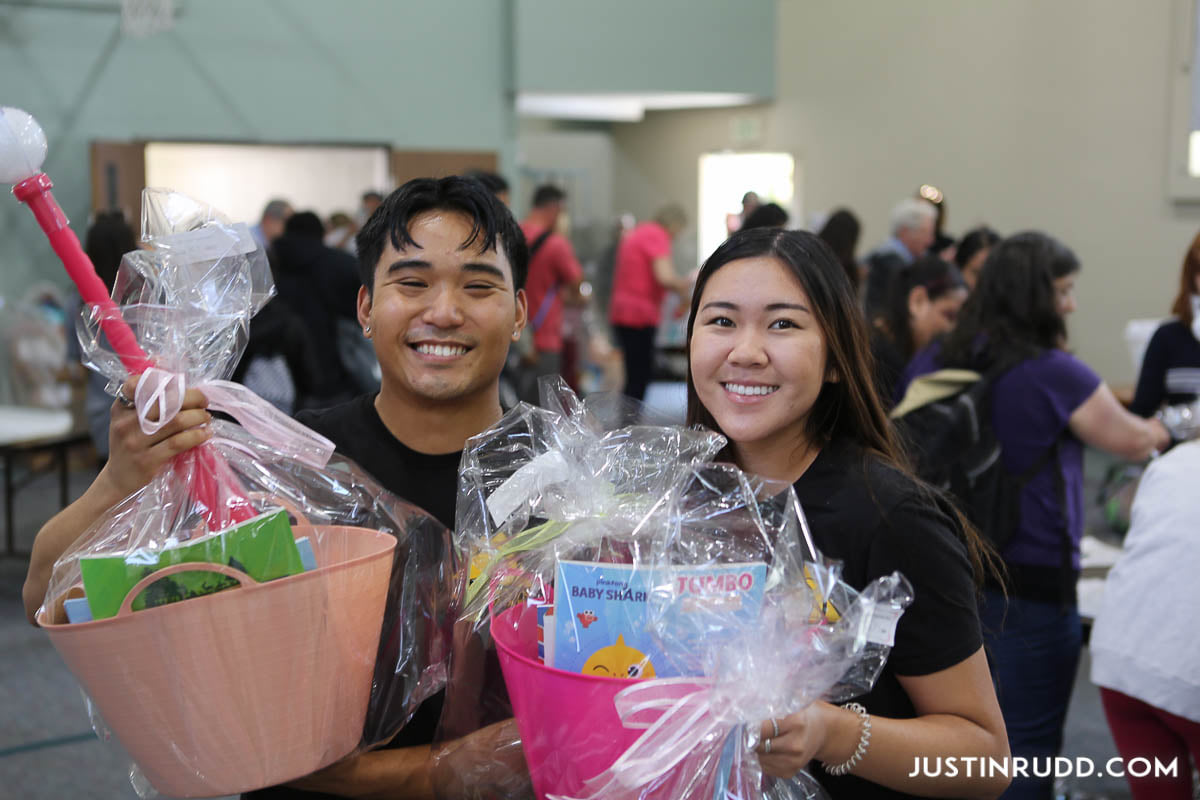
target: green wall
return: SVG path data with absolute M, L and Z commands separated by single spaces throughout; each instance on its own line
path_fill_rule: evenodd
M 776 0 L 518 0 L 515 15 L 515 73 L 517 90 L 535 92 L 639 92 L 676 91 L 749 93 L 765 99 L 775 96 L 775 54 Z
M 74 0 L 57 9 L 55 0 L 0 6 L 0 103 L 31 111 L 45 127 L 51 147 L 45 170 L 55 182 L 57 197 L 82 237 L 90 204 L 89 143 L 94 140 L 172 139 L 265 142 L 387 143 L 401 149 L 498 150 L 504 173 L 517 175 L 514 91 L 596 92 L 709 91 L 774 96 L 776 0 L 279 0 L 175 0 L 179 12 L 174 30 L 143 39 L 122 38 L 116 0 Z M 67 281 L 28 211 L 10 198 L 0 198 L 0 295 L 14 301 L 36 280 Z
M 510 161 L 515 133 L 506 69 L 509 4 L 503 0 L 255 0 L 176 1 L 180 13 L 174 30 L 144 39 L 121 38 L 119 15 L 112 11 L 55 10 L 47 7 L 0 7 L 0 104 L 23 108 L 39 118 L 52 145 L 45 169 L 56 184 L 56 195 L 82 238 L 90 205 L 89 143 L 95 139 L 165 139 L 387 143 L 404 149 L 497 150 Z M 0 198 L 0 294 L 13 301 L 36 279 L 65 283 L 65 276 L 27 210 L 11 198 Z M 119 4 L 108 1 L 96 7 L 113 10 Z

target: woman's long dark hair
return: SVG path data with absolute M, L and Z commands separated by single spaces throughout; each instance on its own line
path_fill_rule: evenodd
M 855 253 L 860 233 L 860 224 L 858 219 L 849 209 L 837 209 L 830 216 L 818 233 L 819 237 L 829 245 L 845 271 L 852 288 L 857 292 L 860 283 L 859 268 Z
M 1080 271 L 1079 261 L 1071 250 L 1052 237 L 1040 232 L 1024 232 L 1006 238 L 991 250 L 985 262 L 978 282 L 963 308 L 956 328 L 946 339 L 941 360 L 944 366 L 986 369 L 993 365 L 1019 362 L 1065 344 L 1067 336 L 1064 319 L 1057 309 L 1054 280 Z
M 827 374 L 838 379 L 825 381 L 805 422 L 805 435 L 810 443 L 823 446 L 835 438 L 845 437 L 862 447 L 870 456 L 902 473 L 932 495 L 937 492 L 913 475 L 872 381 L 874 370 L 866 321 L 846 273 L 831 249 L 817 236 L 808 232 L 771 229 L 754 229 L 735 233 L 710 256 L 701 269 L 693 292 L 687 330 L 689 357 L 687 377 L 687 423 L 703 425 L 720 433 L 720 426 L 699 400 L 691 371 L 690 346 L 699 306 L 706 284 L 715 272 L 730 262 L 747 258 L 772 257 L 784 264 L 799 281 L 809 301 L 812 314 L 825 338 Z M 966 544 L 977 585 L 982 583 L 985 567 L 995 572 L 995 556 L 974 527 L 960 513 L 956 513 L 966 535 Z
M 912 359 L 916 351 L 909 311 L 909 296 L 913 289 L 923 286 L 930 302 L 953 290 L 966 287 L 959 272 L 955 266 L 935 255 L 927 254 L 916 261 L 899 269 L 891 280 L 887 302 L 879 318 L 883 331 L 892 341 L 905 363 Z

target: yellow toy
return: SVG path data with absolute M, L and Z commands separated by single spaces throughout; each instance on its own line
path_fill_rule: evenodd
M 656 677 L 654 666 L 646 655 L 640 651 L 625 644 L 622 635 L 619 635 L 615 644 L 604 647 L 594 652 L 585 663 L 582 669 L 582 674 L 599 676 L 637 679 Z

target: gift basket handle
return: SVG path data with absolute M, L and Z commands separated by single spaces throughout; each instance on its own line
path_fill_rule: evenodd
M 292 501 L 268 492 L 248 492 L 249 499 L 265 504 L 259 507 L 265 508 L 269 505 L 275 505 L 280 507 L 288 513 L 291 518 L 295 520 L 292 527 L 316 527 L 304 514 L 297 504 Z
M 233 567 L 217 563 L 207 562 L 185 562 L 171 565 L 155 571 L 146 576 L 133 586 L 126 595 L 116 616 L 120 617 L 132 613 L 132 604 L 143 591 L 159 580 L 181 572 L 210 572 L 222 574 L 237 581 L 242 588 L 258 585 L 258 582 L 246 573 Z

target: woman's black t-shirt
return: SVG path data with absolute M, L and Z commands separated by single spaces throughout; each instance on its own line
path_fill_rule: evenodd
M 924 676 L 957 665 L 982 647 L 973 573 L 962 530 L 948 502 L 919 486 L 909 477 L 868 454 L 852 442 L 842 439 L 828 443 L 794 486 L 818 549 L 827 557 L 842 561 L 845 582 L 860 590 L 875 579 L 899 570 L 914 588 L 914 600 L 900 619 L 895 634 L 895 645 L 874 689 L 858 700 L 870 714 L 890 718 L 912 718 L 917 715 L 897 676 Z M 815 764 L 811 772 L 834 798 L 902 798 L 910 796 L 855 777 L 831 777 Z

